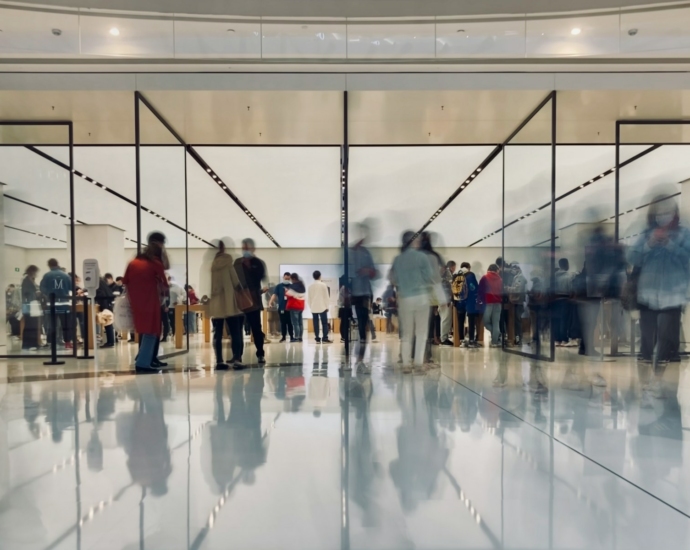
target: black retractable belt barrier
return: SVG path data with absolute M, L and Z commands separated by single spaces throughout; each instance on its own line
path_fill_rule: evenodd
M 50 293 L 50 315 L 51 331 L 50 335 L 51 355 L 51 360 L 43 363 L 45 365 L 64 365 L 66 362 L 57 360 L 57 326 L 56 303 L 55 305 L 56 298 L 55 293 Z

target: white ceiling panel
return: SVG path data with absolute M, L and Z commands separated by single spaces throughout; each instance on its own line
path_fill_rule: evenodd
M 261 27 L 262 31 L 262 43 L 261 56 L 272 58 L 339 58 L 343 60 L 346 56 L 347 46 L 346 42 L 347 32 L 345 23 L 329 23 L 325 22 L 311 23 L 297 22 L 291 23 L 263 23 Z
M 74 165 L 76 170 L 92 178 L 131 200 L 136 200 L 136 166 L 135 147 L 117 146 L 115 147 L 74 147 Z M 147 159 L 146 148 L 142 148 L 141 159 Z
M 80 19 L 81 37 L 81 53 L 85 55 L 137 57 L 174 57 L 174 28 L 172 19 L 143 17 L 121 17 L 112 14 L 104 13 L 99 15 L 81 15 Z
M 431 147 L 358 147 L 350 149 L 349 172 L 349 214 L 351 222 L 357 222 L 369 217 L 378 220 L 379 229 L 372 242 L 372 246 L 391 247 L 399 246 L 402 233 L 407 229 L 417 231 L 448 198 L 493 149 L 489 146 Z M 472 210 L 463 211 L 462 218 L 444 213 L 431 224 L 430 230 L 437 232 L 441 241 L 447 246 L 459 246 L 458 242 L 469 244 L 464 235 L 467 225 L 474 225 L 474 214 L 472 224 L 466 224 L 462 222 Z M 464 196 L 478 186 L 488 170 L 484 171 L 460 196 Z M 481 208 L 491 208 L 493 198 L 487 198 L 487 203 Z M 500 213 L 500 183 L 499 179 L 498 207 Z
M 471 21 L 448 23 L 437 23 L 436 28 L 436 56 L 446 58 L 476 56 L 524 56 L 525 50 L 525 40 L 526 22 L 522 20 L 503 20 L 475 22 Z
M 66 243 L 56 241 L 51 238 L 47 239 L 43 237 L 22 231 L 11 227 L 11 224 L 5 224 L 5 244 L 21 248 L 26 248 L 37 249 L 41 248 L 62 249 L 66 248 Z M 26 267 L 24 266 L 15 266 L 18 267 Z
M 277 241 L 283 247 L 311 248 L 340 246 L 340 230 L 339 226 L 340 210 L 340 147 L 198 147 L 197 150 L 224 182 L 247 207 Z
M 68 171 L 43 158 L 35 153 L 23 147 L 0 147 L 0 181 L 6 184 L 4 193 L 29 202 L 37 203 L 44 207 L 48 207 L 68 216 L 70 212 L 69 191 L 69 175 Z
M 350 23 L 347 27 L 347 58 L 414 58 L 419 57 L 426 58 L 435 56 L 435 27 L 434 23 L 394 24 L 364 24 Z
M 261 56 L 260 22 L 215 21 L 205 19 L 203 20 L 175 20 L 174 29 L 175 57 L 200 57 L 204 56 L 244 58 L 257 58 Z
M 66 55 L 79 55 L 79 18 L 77 13 L 54 13 L 9 9 L 2 8 L 0 12 L 0 54 L 20 54 L 24 56 L 39 55 L 43 56 Z
M 236 204 L 192 158 L 188 156 L 187 164 L 188 168 L 188 223 L 189 231 L 208 241 L 225 237 L 230 237 L 238 247 L 241 240 L 248 237 L 254 239 L 257 247 L 274 247 L 273 243 L 265 235 L 247 216 Z M 289 189 L 285 189 L 285 199 L 282 207 L 293 214 L 286 223 L 291 223 L 299 216 L 307 217 L 305 212 L 301 210 L 298 216 L 294 215 L 294 204 L 289 201 Z M 195 239 L 190 239 L 190 247 L 207 247 L 203 243 Z M 280 228 L 274 232 L 269 229 L 280 244 Z M 256 199 L 267 199 L 251 194 Z M 230 177 L 228 182 L 230 186 L 234 180 Z M 265 222 L 259 218 L 264 223 L 268 224 L 270 220 Z
M 535 19 L 526 21 L 526 33 L 527 39 L 526 56 L 574 56 L 615 55 L 619 54 L 619 15 L 607 15 L 593 16 L 589 14 L 585 16 L 576 16 L 569 18 Z
M 181 227 L 185 227 L 185 149 L 181 146 L 149 146 L 141 148 L 140 157 L 141 175 L 140 179 L 141 193 L 141 205 L 170 220 Z M 188 192 L 195 193 L 194 188 L 190 187 Z

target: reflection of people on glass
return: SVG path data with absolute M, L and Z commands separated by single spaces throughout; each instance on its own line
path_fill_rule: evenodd
M 658 394 L 666 364 L 678 350 L 682 308 L 685 304 L 690 276 L 690 230 L 680 225 L 678 206 L 672 199 L 657 197 L 650 206 L 647 218 L 648 227 L 629 251 L 629 261 L 634 266 L 632 277 L 637 280 L 637 302 L 640 311 L 641 349 L 642 361 L 652 362 L 655 346 L 657 350 L 657 358 L 652 390 Z
M 168 431 L 165 421 L 163 405 L 164 377 L 154 376 L 139 376 L 136 380 L 136 384 L 139 394 L 139 400 L 131 425 L 131 429 L 123 444 L 128 457 L 127 464 L 133 481 L 145 488 L 150 490 L 154 496 L 162 496 L 168 492 L 168 479 L 172 471 L 171 460 L 171 453 L 168 441 Z
M 38 291 L 36 280 L 39 269 L 36 265 L 29 265 L 26 269 L 21 287 L 22 313 L 24 324 L 24 329 L 22 337 L 22 351 L 36 351 L 40 345 L 40 319 L 41 315 L 40 306 L 38 302 Z
M 356 225 L 359 233 L 358 238 L 349 251 L 349 273 L 351 280 L 351 298 L 355 311 L 360 340 L 358 351 L 358 362 L 357 366 L 358 372 L 370 372 L 370 368 L 363 363 L 366 349 L 367 329 L 369 327 L 370 311 L 373 294 L 371 283 L 378 275 L 371 253 L 364 245 L 369 235 L 369 228 L 366 224 L 362 223 Z

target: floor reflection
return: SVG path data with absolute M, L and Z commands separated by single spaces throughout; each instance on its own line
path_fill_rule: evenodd
M 373 374 L 339 373 L 340 355 L 326 347 L 315 350 L 304 365 L 219 373 L 195 367 L 163 375 L 135 376 L 105 372 L 82 378 L 35 377 L 0 387 L 0 547 L 11 549 L 90 549 L 342 548 L 353 549 L 424 548 L 685 548 L 690 525 L 690 496 L 684 423 L 690 409 L 690 381 L 686 364 L 669 366 L 659 387 L 650 386 L 650 369 L 625 360 L 606 365 L 579 360 L 548 364 L 493 351 L 448 355 L 441 369 L 419 376 L 405 375 L 382 359 L 369 351 Z

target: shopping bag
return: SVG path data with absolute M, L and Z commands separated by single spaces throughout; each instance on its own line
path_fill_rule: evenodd
M 132 311 L 129 299 L 126 293 L 117 298 L 114 303 L 114 321 L 115 329 L 119 332 L 134 332 L 135 330 Z

